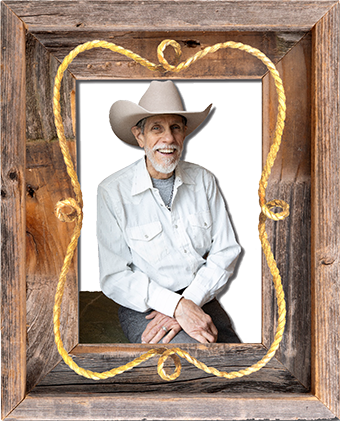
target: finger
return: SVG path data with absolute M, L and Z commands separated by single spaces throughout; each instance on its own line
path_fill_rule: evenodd
M 154 338 L 158 335 L 160 330 L 158 326 L 157 326 L 146 332 L 144 332 L 142 336 L 142 341 L 146 343 L 155 343 L 154 340 Z M 167 332 L 163 331 L 165 335 L 165 333 Z
M 212 334 L 217 338 L 218 332 L 217 328 L 216 327 L 212 321 L 211 324 L 209 326 L 210 329 Z
M 146 343 L 156 343 L 168 332 L 162 328 L 165 326 L 166 328 L 167 317 L 165 317 L 156 323 L 153 319 L 148 326 L 152 324 L 152 328 L 151 326 L 150 329 L 144 331 L 142 338 Z M 162 332 L 164 333 L 160 336 L 161 331 Z
M 157 331 L 156 335 L 148 342 L 154 344 L 159 342 L 167 333 L 164 329 L 160 328 L 158 332 Z
M 170 318 L 165 323 L 158 326 L 159 331 L 157 333 L 154 337 L 150 342 L 151 343 L 156 343 L 160 342 L 160 340 L 170 334 L 171 335 L 170 339 L 166 342 L 165 343 L 163 339 L 164 344 L 171 340 L 173 336 L 175 336 L 181 329 L 181 327 L 174 319 Z
M 216 342 L 217 336 L 212 334 L 211 332 L 205 331 L 203 331 L 205 330 L 201 331 L 201 336 L 203 336 L 209 343 L 213 343 Z
M 161 337 L 160 334 L 161 333 L 162 333 L 158 328 L 158 330 L 154 330 L 154 329 L 147 334 L 148 335 L 143 335 L 142 338 L 142 342 L 145 343 L 157 343 L 166 333 L 164 330 L 162 335 Z
M 216 342 L 216 339 L 214 335 L 213 335 L 209 332 L 203 329 L 202 329 L 191 332 L 187 332 L 191 337 L 195 339 L 201 343 L 212 343 Z
M 152 337 L 156 335 L 159 329 L 159 325 L 163 325 L 166 322 L 167 316 L 161 316 L 160 318 L 159 313 L 155 318 L 150 321 L 146 327 L 142 335 L 142 339 L 144 339 L 146 340 L 151 338 L 148 336 L 152 335 L 150 336 Z
M 196 332 L 197 333 L 191 333 L 190 336 L 194 339 L 198 341 L 200 343 L 201 343 L 205 344 L 210 342 L 202 335 Z
M 164 337 L 162 342 L 165 344 L 170 342 L 177 334 L 181 329 L 180 327 L 176 329 L 171 329 L 168 334 Z
M 144 317 L 149 320 L 154 318 L 157 314 L 157 311 L 152 311 L 151 313 L 146 316 Z

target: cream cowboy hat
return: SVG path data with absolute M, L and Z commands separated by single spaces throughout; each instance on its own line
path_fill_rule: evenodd
M 138 105 L 126 100 L 120 100 L 114 103 L 110 110 L 110 121 L 112 129 L 117 136 L 125 142 L 134 145 L 138 144 L 130 129 L 137 124 L 141 119 L 152 116 L 164 114 L 173 114 L 185 116 L 187 120 L 187 128 L 186 135 L 192 133 L 206 118 L 211 108 L 211 103 L 203 112 L 189 112 L 185 111 L 178 90 L 172 81 L 152 81 L 149 87 L 140 100 Z

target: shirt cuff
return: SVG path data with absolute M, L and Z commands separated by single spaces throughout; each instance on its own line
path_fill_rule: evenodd
M 184 298 L 193 301 L 197 306 L 202 307 L 205 303 L 209 301 L 209 299 L 208 295 L 209 295 L 205 289 L 201 289 L 198 285 L 193 286 L 189 285 L 185 290 L 182 295 Z
M 152 282 L 149 287 L 149 295 L 147 303 L 149 307 L 166 315 L 170 317 L 174 317 L 174 312 L 176 308 L 178 303 L 183 296 L 172 291 L 160 286 L 154 282 Z
M 192 300 L 197 306 L 201 307 L 208 302 L 214 298 L 216 294 L 226 283 L 228 279 L 229 275 L 222 269 L 217 267 L 213 269 L 203 266 L 198 272 L 195 278 L 191 284 L 187 287 L 183 293 L 183 297 Z M 214 285 L 207 289 L 207 279 L 215 279 Z

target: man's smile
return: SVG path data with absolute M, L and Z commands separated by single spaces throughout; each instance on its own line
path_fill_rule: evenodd
M 162 154 L 164 154 L 168 155 L 173 154 L 176 150 L 176 148 L 158 148 L 160 149 L 156 149 L 156 151 Z

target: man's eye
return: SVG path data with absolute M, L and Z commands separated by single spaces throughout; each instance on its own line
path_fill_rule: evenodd
M 154 126 L 153 125 L 152 130 L 158 130 L 161 128 L 158 126 Z

